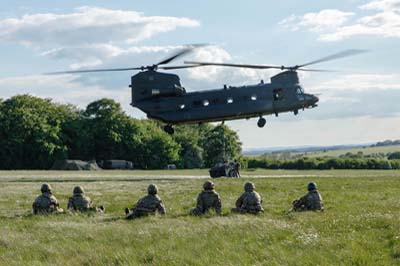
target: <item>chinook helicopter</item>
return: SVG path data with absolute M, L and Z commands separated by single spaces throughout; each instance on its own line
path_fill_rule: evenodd
M 260 129 L 266 125 L 266 119 L 262 116 L 289 112 L 293 112 L 296 116 L 299 110 L 317 107 L 318 96 L 305 93 L 299 82 L 297 71 L 307 71 L 324 72 L 328 70 L 308 69 L 303 67 L 353 55 L 363 52 L 363 50 L 347 50 L 316 60 L 303 64 L 288 67 L 284 66 L 236 64 L 205 62 L 185 61 L 185 65 L 175 66 L 163 66 L 203 45 L 192 45 L 181 50 L 164 60 L 152 65 L 130 68 L 96 69 L 56 72 L 47 74 L 66 74 L 96 72 L 140 70 L 140 72 L 132 76 L 130 85 L 132 98 L 131 105 L 146 113 L 149 118 L 159 120 L 165 123 L 164 131 L 170 134 L 174 133 L 173 124 L 213 122 L 259 117 L 257 124 Z M 168 70 L 201 67 L 207 66 L 236 67 L 258 69 L 279 69 L 284 71 L 272 77 L 270 83 L 265 83 L 262 79 L 259 84 L 235 87 L 223 85 L 223 88 L 203 91 L 187 92 L 180 82 L 179 76 L 175 74 L 158 72 L 158 69 Z

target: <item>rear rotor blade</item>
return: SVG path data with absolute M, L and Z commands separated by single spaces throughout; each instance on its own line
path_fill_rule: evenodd
M 182 49 L 176 53 L 169 57 L 163 60 L 156 64 L 157 66 L 160 65 L 167 64 L 180 57 L 185 55 L 189 53 L 195 49 L 201 47 L 208 45 L 206 44 L 192 44 L 194 45 L 190 45 Z
M 201 65 L 199 64 L 197 65 L 190 65 L 174 66 L 162 66 L 157 68 L 160 69 L 169 70 L 176 69 L 181 69 L 190 68 L 201 67 L 205 65 Z
M 269 68 L 278 69 L 287 69 L 286 67 L 282 66 L 264 65 L 259 65 L 241 64 L 222 63 L 203 62 L 193 61 L 184 61 L 185 64 L 192 64 L 206 66 L 219 66 L 238 67 L 243 68 L 262 69 L 271 69 Z
M 295 66 L 295 68 L 299 68 L 310 65 L 328 61 L 335 60 L 337 59 L 355 55 L 358 54 L 367 52 L 367 50 L 351 49 L 350 50 L 346 50 L 329 56 L 324 57 L 320 59 L 316 60 L 300 65 Z
M 83 73 L 102 72 L 120 71 L 139 70 L 144 69 L 141 67 L 136 67 L 134 68 L 122 68 L 104 69 L 97 69 L 79 70 L 65 71 L 55 72 L 45 73 L 45 75 L 51 75 L 70 74 Z

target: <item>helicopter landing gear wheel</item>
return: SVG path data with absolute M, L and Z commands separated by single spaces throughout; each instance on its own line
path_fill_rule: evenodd
M 264 127 L 266 123 L 266 119 L 262 117 L 260 117 L 257 123 L 257 124 L 259 128 L 263 128 Z
M 163 129 L 164 129 L 164 131 L 170 135 L 173 135 L 174 133 L 174 128 L 170 125 L 165 125 Z

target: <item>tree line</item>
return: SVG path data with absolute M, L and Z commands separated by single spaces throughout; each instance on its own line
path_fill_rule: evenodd
M 173 136 L 165 133 L 161 128 L 161 124 L 155 121 L 144 119 L 136 119 L 129 116 L 122 110 L 120 104 L 111 99 L 102 99 L 92 102 L 84 110 L 69 104 L 58 104 L 49 99 L 44 99 L 28 95 L 18 95 L 5 100 L 0 99 L 0 169 L 49 169 L 57 159 L 103 160 L 118 159 L 132 161 L 135 168 L 148 169 L 162 169 L 168 164 L 176 164 L 178 168 L 194 168 L 209 167 L 226 159 L 238 159 L 241 155 L 241 145 L 238 135 L 228 127 L 223 125 L 216 126 L 209 124 L 177 126 Z
M 400 159 L 395 159 L 389 160 L 385 158 L 368 158 L 346 157 L 337 158 L 335 157 L 317 157 L 315 158 L 303 157 L 295 159 L 280 159 L 263 157 L 246 158 L 246 167 L 251 168 L 280 169 L 289 169 L 310 170 L 314 169 L 318 170 L 333 169 L 400 169 Z

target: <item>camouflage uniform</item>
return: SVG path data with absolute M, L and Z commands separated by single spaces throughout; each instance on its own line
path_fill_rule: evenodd
M 232 209 L 233 212 L 248 213 L 257 214 L 260 212 L 264 212 L 264 210 L 261 205 L 262 201 L 260 196 L 258 193 L 254 191 L 255 187 L 253 183 L 247 182 L 244 186 L 245 191 L 237 200 L 235 205 L 237 207 Z
M 314 211 L 319 210 L 323 211 L 324 210 L 322 197 L 318 191 L 315 183 L 309 183 L 308 188 L 309 192 L 304 196 L 298 200 L 293 201 L 293 210 L 296 211 L 305 211 L 312 210 Z
M 102 206 L 98 207 L 94 207 L 92 202 L 90 198 L 85 195 L 84 192 L 83 188 L 80 186 L 76 186 L 73 191 L 73 196 L 69 198 L 68 204 L 67 207 L 70 211 L 81 211 L 79 212 L 94 211 L 102 212 L 104 211 L 104 207 Z
M 196 208 L 195 208 L 190 211 L 192 215 L 200 215 L 206 213 L 209 209 L 214 208 L 217 214 L 221 214 L 222 205 L 221 203 L 221 199 L 219 195 L 214 189 L 214 183 L 209 181 L 206 181 L 203 186 L 204 190 L 198 195 L 197 200 L 197 204 Z
M 151 214 L 155 214 L 157 210 L 161 215 L 165 215 L 166 213 L 166 209 L 160 197 L 157 195 L 158 189 L 155 185 L 151 184 L 148 188 L 148 195 L 140 199 L 137 203 L 135 207 L 130 210 L 128 209 L 125 210 L 127 219 L 132 219 L 137 218 Z
M 32 205 L 33 213 L 36 214 L 41 214 L 58 213 L 62 213 L 64 209 L 60 208 L 59 209 L 59 204 L 55 196 L 54 197 L 51 191 L 51 186 L 48 184 L 42 184 L 41 189 L 42 195 L 38 196 L 35 200 Z

